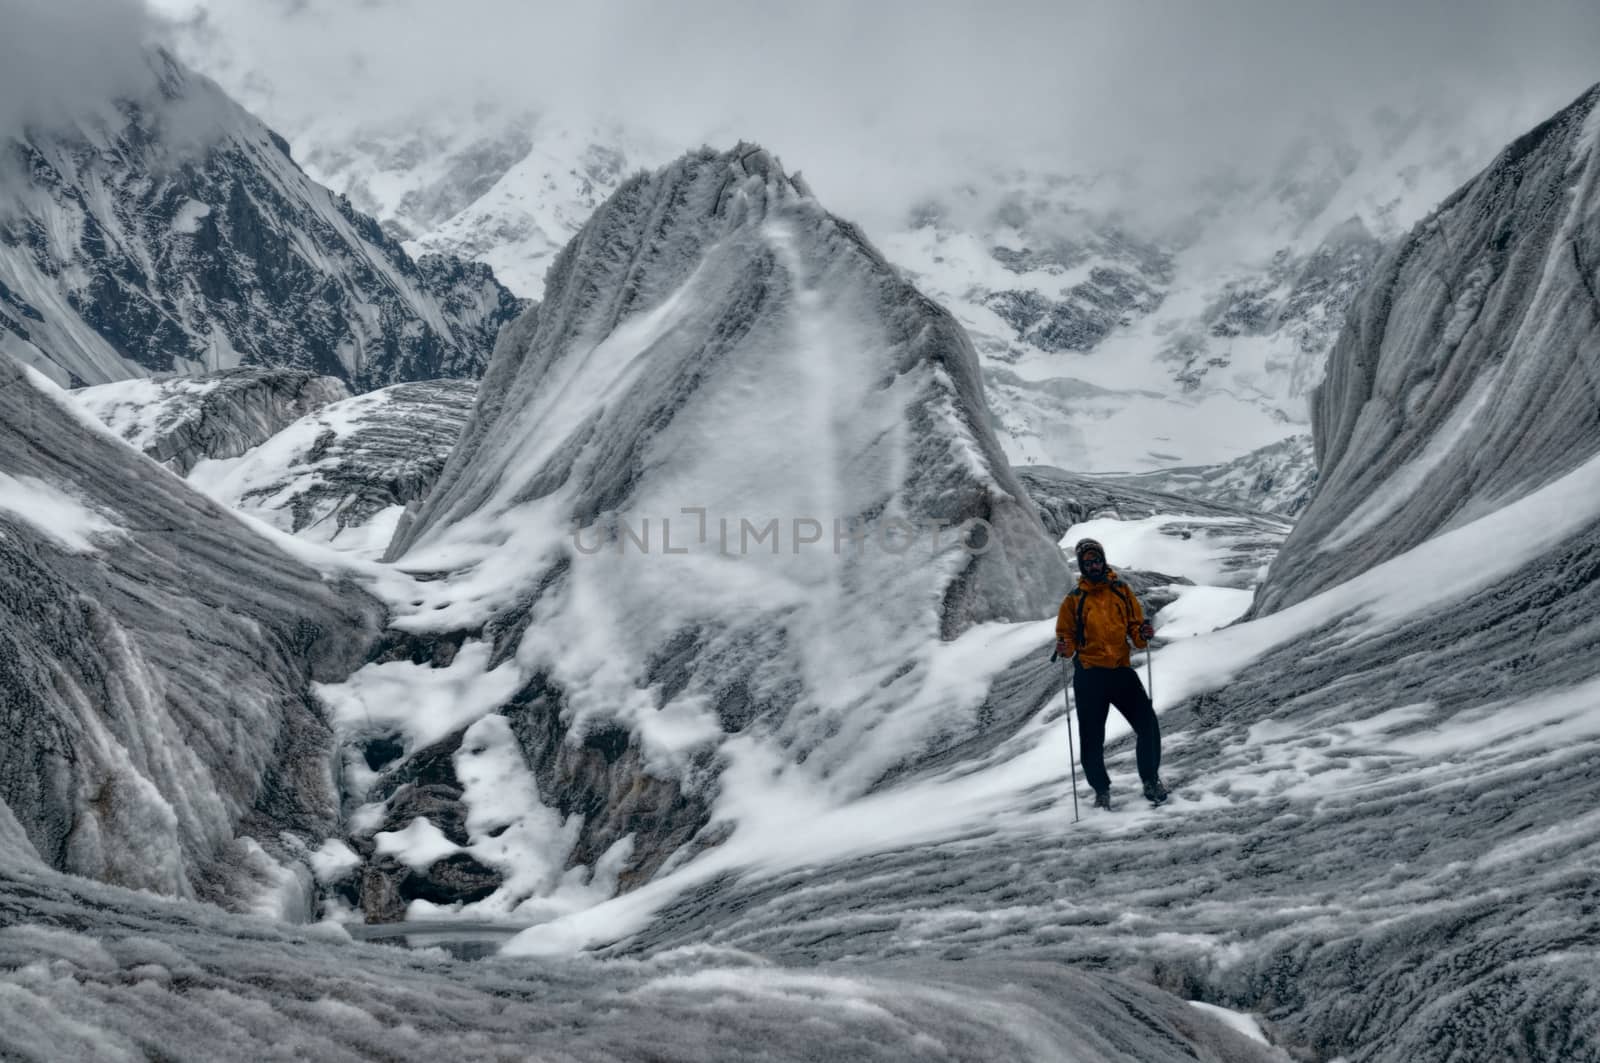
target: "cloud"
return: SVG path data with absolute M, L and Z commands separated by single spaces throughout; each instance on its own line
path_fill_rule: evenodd
M 1085 2 L 1062 0 L 679 0 L 667 5 L 635 0 L 455 0 L 161 0 L 170 10 L 201 18 L 215 45 L 231 49 L 236 71 L 253 70 L 271 90 L 267 117 L 292 128 L 328 112 L 401 117 L 439 104 L 487 97 L 515 106 L 609 113 L 685 147 L 755 139 L 807 174 L 824 199 L 870 212 L 874 203 L 997 163 L 1082 171 L 1133 159 L 1148 172 L 1201 173 L 1220 164 L 1271 157 L 1318 111 L 1349 115 L 1376 108 L 1443 107 L 1470 118 L 1487 142 L 1502 143 L 1600 78 L 1600 6 L 1589 0 L 1535 0 L 1512 6 L 1492 0 L 1248 0 Z
M 154 88 L 155 76 L 140 46 L 158 39 L 162 27 L 142 4 L 129 0 L 0 0 L 0 137 L 19 136 L 30 125 L 57 125 L 81 119 L 85 114 L 104 110 L 113 99 L 140 96 Z

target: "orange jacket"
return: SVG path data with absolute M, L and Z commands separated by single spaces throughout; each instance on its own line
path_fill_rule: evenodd
M 1147 644 L 1138 631 L 1145 618 L 1137 597 L 1113 570 L 1108 569 L 1105 581 L 1096 583 L 1085 578 L 1080 579 L 1077 589 L 1065 598 L 1059 610 L 1056 631 L 1058 641 L 1065 643 L 1068 656 L 1077 653 L 1078 663 L 1085 667 L 1110 668 L 1131 666 L 1129 641 L 1142 650 Z M 1082 618 L 1082 638 L 1078 635 L 1080 614 Z

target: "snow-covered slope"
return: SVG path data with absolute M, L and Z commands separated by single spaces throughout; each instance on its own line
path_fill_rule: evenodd
M 190 484 L 229 508 L 256 517 L 281 530 L 365 559 L 384 555 L 405 507 L 425 497 L 459 439 L 477 390 L 475 381 L 446 380 L 402 383 L 352 397 L 339 380 L 299 370 L 253 367 L 161 381 L 137 379 L 78 389 L 71 396 L 125 440 L 188 479 Z
M 835 802 L 975 729 L 987 673 L 1021 650 L 996 638 L 995 623 L 1050 613 L 1066 576 L 1062 559 L 985 427 L 972 348 L 948 315 L 902 282 L 852 227 L 830 216 L 762 150 L 744 145 L 732 153 L 701 152 L 624 186 L 560 256 L 540 308 L 506 332 L 465 434 L 432 495 L 399 535 L 393 552 L 406 570 L 439 574 L 400 610 L 395 657 L 324 693 L 358 741 L 387 740 L 390 758 L 359 814 L 381 855 L 459 853 L 506 876 L 472 913 L 534 915 L 645 877 L 693 841 L 703 846 L 751 816 L 750 773 L 778 772 L 799 801 Z M 418 819 L 417 785 L 461 795 L 467 809 L 431 827 Z M 574 863 L 596 869 L 588 890 L 564 889 L 561 876 Z M 950 678 L 986 647 L 999 656 L 956 684 Z M 449 666 L 428 676 L 411 661 L 435 659 L 443 641 Z M 429 707 L 450 690 L 448 715 Z
M 77 389 L 70 394 L 126 442 L 185 477 L 201 460 L 238 458 L 312 411 L 350 396 L 341 381 L 303 370 L 263 367 L 247 367 L 194 377 L 175 377 L 162 380 L 134 379 Z
M 881 236 L 884 253 L 964 324 L 982 356 L 997 433 L 1013 463 L 1044 463 L 1084 472 L 1140 472 L 1172 466 L 1222 464 L 1306 430 L 1306 402 L 1350 302 L 1367 278 L 1383 247 L 1470 175 L 1480 156 L 1464 134 L 1467 123 L 1433 115 L 1378 113 L 1362 123 L 1318 121 L 1266 171 L 1221 173 L 1177 190 L 1135 173 L 1082 176 L 1000 170 L 987 183 L 932 197 L 909 212 L 905 229 Z
M 791 971 L 748 954 L 702 949 L 617 965 L 582 959 L 454 961 L 440 951 L 351 944 L 336 927 L 301 928 L 235 919 L 203 906 L 162 904 L 147 896 L 21 866 L 7 853 L 0 869 L 0 1051 L 7 1059 L 159 1059 L 198 1063 L 252 1063 L 274 1053 L 303 1059 L 429 1061 L 581 1060 L 587 1063 L 743 1063 L 749 1059 L 897 1063 L 920 1057 L 962 1062 L 1063 1059 L 1059 1046 L 1074 1045 L 1073 1059 L 1137 1059 L 1147 1063 L 1283 1063 L 1283 1058 L 1213 1016 L 1137 979 L 1018 957 L 900 960 Z
M 290 158 L 287 144 L 208 80 L 153 52 L 150 93 L 83 117 L 73 129 L 31 128 L 26 138 L 0 141 L 0 350 L 64 383 L 96 383 L 153 373 L 227 368 L 242 362 L 290 366 L 339 377 L 359 390 L 410 379 L 479 374 L 501 326 L 522 308 L 484 265 L 436 255 L 414 262 L 374 221 L 309 178 Z
M 44 378 L 0 358 L 0 659 L 5 662 L 0 698 L 7 740 L 0 750 L 0 820 L 20 824 L 30 850 L 51 867 L 130 886 L 244 905 L 265 894 L 275 910 L 305 910 L 310 873 L 290 858 L 310 838 L 325 836 L 337 821 L 328 730 L 310 696 L 311 681 L 340 679 L 360 662 L 382 612 L 375 601 L 349 583 L 325 579 L 111 435 Z
M 1277 610 L 1432 538 L 1500 509 L 1570 472 L 1600 450 L 1600 295 L 1600 93 L 1591 92 L 1508 147 L 1489 167 L 1416 227 L 1384 260 L 1332 355 L 1327 379 L 1315 396 L 1315 441 L 1322 477 L 1314 500 L 1280 558 L 1257 608 Z
M 374 559 L 385 554 L 406 505 L 420 502 L 433 486 L 460 437 L 477 390 L 472 381 L 441 380 L 398 384 L 321 406 L 245 454 L 226 460 L 204 461 L 189 474 L 191 483 L 222 503 L 310 541 L 325 543 L 340 551 Z

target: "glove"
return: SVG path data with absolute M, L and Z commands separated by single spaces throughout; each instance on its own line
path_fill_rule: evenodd
M 1062 640 L 1058 640 L 1055 645 L 1054 655 L 1052 659 L 1070 657 L 1072 652 L 1066 641 Z
M 1137 630 L 1139 638 L 1146 642 L 1153 638 L 1154 634 L 1153 624 L 1149 621 L 1145 620 L 1138 626 Z

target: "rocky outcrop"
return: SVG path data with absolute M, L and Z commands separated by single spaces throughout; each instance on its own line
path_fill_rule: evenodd
M 1141 241 L 1110 225 L 1100 231 L 1088 233 L 1080 241 L 1058 240 L 1046 247 L 994 247 L 990 253 L 1007 271 L 1038 282 L 1040 276 L 1062 278 L 1086 271 L 1087 275 L 1050 296 L 1035 288 L 995 290 L 982 301 L 1014 330 L 1016 339 L 1050 353 L 1090 351 L 1118 326 L 1125 325 L 1156 310 L 1173 278 L 1171 255 L 1148 241 Z
M 484 266 L 436 255 L 415 263 L 377 223 L 310 179 L 290 158 L 288 145 L 204 78 L 189 72 L 164 53 L 151 53 L 156 85 L 146 98 L 121 102 L 70 130 L 33 129 L 26 139 L 0 141 L 0 163 L 10 173 L 0 208 L 0 350 L 65 384 L 99 383 L 133 376 L 225 368 L 243 363 L 290 367 L 343 380 L 356 391 L 401 381 L 479 375 L 501 326 L 525 307 Z
M 1444 203 L 1383 260 L 1330 356 L 1327 378 L 1315 393 L 1313 412 L 1319 487 L 1256 602 L 1260 613 L 1281 609 L 1415 546 L 1437 533 L 1520 498 L 1600 452 L 1600 296 L 1600 148 L 1596 134 L 1598 92 L 1592 91 L 1506 149 L 1484 172 Z
M 307 568 L 246 529 L 235 517 L 119 443 L 49 384 L 0 359 L 0 704 L 7 741 L 0 753 L 0 795 L 40 858 L 51 867 L 120 884 L 238 904 L 267 904 L 286 915 L 305 911 L 305 888 L 293 871 L 297 846 L 331 833 L 339 811 L 331 773 L 332 736 L 309 689 L 314 681 L 338 681 L 362 661 L 383 610 L 360 589 Z

